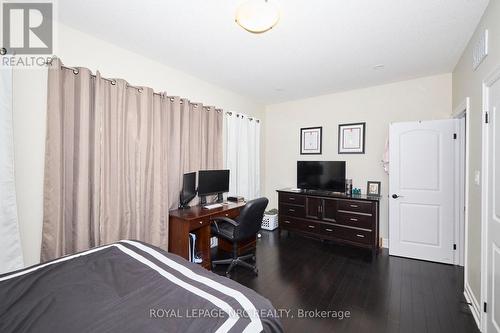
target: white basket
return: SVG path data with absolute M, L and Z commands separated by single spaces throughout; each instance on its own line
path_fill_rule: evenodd
M 264 214 L 263 220 L 261 226 L 262 229 L 266 230 L 270 230 L 270 231 L 274 230 L 278 228 L 278 214 L 271 214 L 273 215 Z

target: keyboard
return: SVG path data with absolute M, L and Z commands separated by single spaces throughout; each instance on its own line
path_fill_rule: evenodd
M 219 203 L 215 203 L 217 204 L 204 205 L 203 208 L 206 209 L 214 209 L 223 207 L 223 205 Z

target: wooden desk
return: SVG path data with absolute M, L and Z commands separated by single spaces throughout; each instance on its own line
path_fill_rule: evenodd
M 209 210 L 201 208 L 203 206 L 194 206 L 188 209 L 183 209 L 173 210 L 169 212 L 169 252 L 176 254 L 188 260 L 189 258 L 189 233 L 196 233 L 196 249 L 203 259 L 202 266 L 209 270 L 211 269 L 210 246 L 210 239 L 211 233 L 210 228 L 211 222 L 214 217 L 224 217 L 235 218 L 239 216 L 240 210 L 246 203 L 228 203 L 223 205 L 223 207 Z

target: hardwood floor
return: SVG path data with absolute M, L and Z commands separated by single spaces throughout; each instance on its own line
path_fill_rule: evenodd
M 286 332 L 374 332 L 432 333 L 437 332 L 479 332 L 463 296 L 463 269 L 460 267 L 389 256 L 387 250 L 383 249 L 378 257 L 373 259 L 369 251 L 317 241 L 292 234 L 262 231 L 262 237 L 257 242 L 257 265 L 259 269 L 259 277 L 254 276 L 248 269 L 237 267 L 232 274 L 233 279 L 253 289 L 270 300 L 277 309 L 291 310 L 289 316 L 283 316 L 282 321 Z M 310 310 L 341 311 L 350 311 L 350 318 L 336 319 L 298 318 L 299 309 Z M 214 271 L 222 275 L 227 266 L 218 266 Z

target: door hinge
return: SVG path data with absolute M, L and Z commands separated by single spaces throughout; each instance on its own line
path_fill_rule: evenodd
M 455 244 L 453 244 L 453 250 L 456 250 L 457 249 L 457 245 Z
M 488 124 L 489 122 L 489 114 L 486 110 L 485 115 L 485 123 Z
M 486 314 L 487 310 L 487 304 L 488 303 L 484 302 L 483 306 L 483 310 Z
M 456 141 L 457 137 L 457 133 L 454 133 L 453 135 L 453 139 L 455 139 Z

